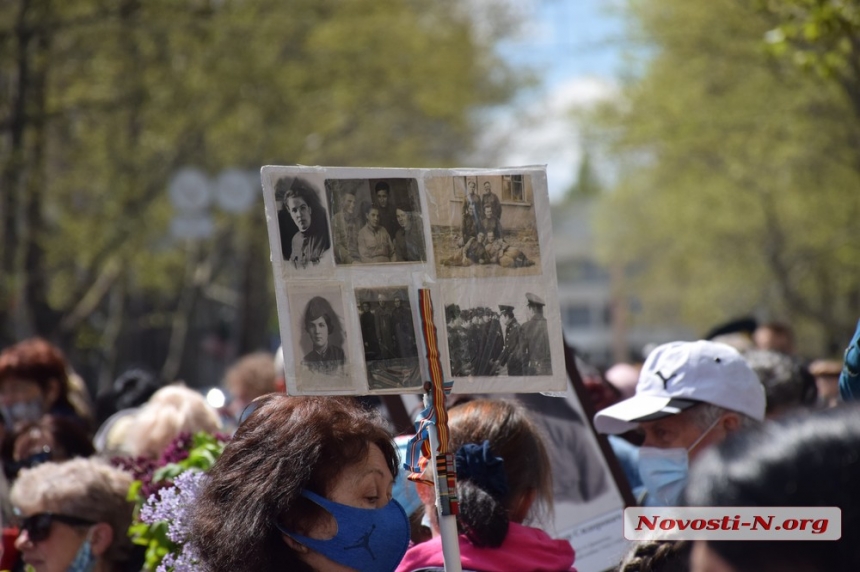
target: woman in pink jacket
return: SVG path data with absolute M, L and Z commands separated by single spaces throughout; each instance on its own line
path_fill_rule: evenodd
M 549 460 L 540 434 L 521 406 L 508 401 L 492 400 L 476 400 L 454 408 L 448 413 L 451 448 L 456 451 L 457 481 L 460 512 L 457 518 L 459 531 L 459 545 L 463 570 L 471 572 L 574 572 L 574 550 L 567 541 L 551 539 L 543 530 L 524 524 L 552 512 L 552 486 Z M 419 486 L 434 535 L 432 540 L 410 547 L 396 572 L 427 572 L 441 570 L 444 564 L 432 488 Z

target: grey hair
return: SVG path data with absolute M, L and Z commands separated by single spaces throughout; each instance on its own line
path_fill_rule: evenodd
M 701 430 L 705 431 L 719 419 L 723 415 L 727 413 L 735 413 L 739 418 L 740 422 L 739 429 L 745 429 L 758 426 L 761 422 L 742 413 L 738 412 L 709 403 L 702 403 L 688 410 L 688 419 Z
M 110 525 L 113 531 L 113 540 L 102 558 L 109 563 L 122 561 L 128 557 L 132 545 L 127 533 L 132 519 L 133 504 L 126 499 L 133 479 L 130 475 L 98 458 L 78 458 L 59 463 L 45 463 L 30 469 L 22 470 L 10 493 L 12 504 L 26 514 L 39 511 L 60 513 Z

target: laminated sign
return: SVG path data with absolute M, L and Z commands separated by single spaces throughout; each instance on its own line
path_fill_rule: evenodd
M 545 167 L 527 167 L 486 170 L 388 169 L 265 166 L 261 171 L 288 391 L 292 394 L 395 394 L 420 392 L 428 375 L 417 304 L 417 289 L 428 288 L 432 295 L 443 375 L 454 383 L 454 393 L 487 393 L 564 391 L 567 386 Z

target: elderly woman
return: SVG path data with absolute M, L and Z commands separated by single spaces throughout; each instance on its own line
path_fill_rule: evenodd
M 5 349 L 0 355 L 0 399 L 7 422 L 12 424 L 13 428 L 24 423 L 37 421 L 46 413 L 71 419 L 88 430 L 88 423 L 75 409 L 69 399 L 69 384 L 68 365 L 62 352 L 53 345 L 41 338 L 31 338 Z
M 568 572 L 573 570 L 574 552 L 568 541 L 552 539 L 541 529 L 523 524 L 552 509 L 552 486 L 550 463 L 540 432 L 528 417 L 525 409 L 511 402 L 496 400 L 475 400 L 451 409 L 449 413 L 449 432 L 451 448 L 456 451 L 457 491 L 460 503 L 460 512 L 457 518 L 460 530 L 459 545 L 463 570 L 473 572 L 521 572 L 525 570 L 547 572 Z M 444 565 L 433 494 L 424 487 L 419 487 L 432 527 L 434 539 L 411 547 L 396 572 L 414 572 L 438 568 Z
M 15 544 L 25 562 L 38 572 L 88 571 L 99 572 L 112 572 L 122 570 L 132 547 L 127 532 L 131 522 L 133 506 L 127 499 L 127 493 L 132 480 L 129 475 L 96 459 L 75 459 L 61 463 L 46 463 L 32 469 L 22 471 L 11 492 L 11 500 L 20 518 L 20 533 Z
M 283 196 L 283 209 L 290 216 L 286 217 L 279 214 L 279 221 L 284 259 L 291 261 L 296 268 L 305 268 L 309 265 L 318 265 L 323 254 L 329 250 L 331 246 L 325 209 L 317 191 L 310 182 L 297 176 L 291 182 L 289 178 L 283 178 L 276 182 L 276 196 Z M 285 249 L 287 237 L 291 237 L 289 250 Z
M 391 498 L 398 459 L 392 440 L 379 418 L 349 399 L 330 397 L 293 397 L 273 393 L 255 401 L 256 410 L 244 421 L 210 472 L 191 519 L 191 534 L 203 568 L 209 572 L 229 572 L 334 571 L 391 572 L 401 560 L 409 540 L 409 522 L 401 506 Z
M 219 432 L 222 428 L 221 420 L 216 410 L 211 407 L 200 393 L 187 387 L 177 384 L 163 387 L 153 394 L 149 401 L 132 416 L 128 423 L 119 452 L 154 459 L 158 459 L 170 443 L 182 433 L 206 432 L 212 434 Z
M 304 329 L 311 341 L 312 349 L 304 356 L 302 363 L 312 371 L 317 373 L 334 374 L 344 365 L 345 355 L 343 349 L 334 342 L 341 334 L 340 322 L 330 303 L 325 298 L 317 296 L 310 299 L 306 307 L 303 318 Z

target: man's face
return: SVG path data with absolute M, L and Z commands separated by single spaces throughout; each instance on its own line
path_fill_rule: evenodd
M 485 182 L 483 185 L 484 191 L 486 193 L 490 193 L 491 191 L 491 185 L 489 182 Z
M 501 325 L 506 326 L 511 322 L 511 317 L 506 313 L 501 313 L 500 316 L 500 321 Z
M 405 229 L 407 225 L 407 217 L 406 213 L 402 210 L 398 209 L 396 212 L 396 218 L 398 223 L 401 227 Z
M 476 184 L 474 181 L 470 181 L 468 184 L 469 189 L 469 193 L 472 194 L 476 193 Z
M 371 209 L 368 214 L 368 223 L 371 229 L 375 230 L 379 228 L 379 213 L 378 209 Z
M 492 207 L 490 205 L 486 205 L 483 210 L 484 210 L 484 216 L 487 218 L 491 218 L 493 215 L 492 211 Z
M 296 197 L 291 197 L 287 199 L 287 209 L 298 228 L 300 232 L 304 233 L 308 230 L 311 220 L 312 210 L 303 199 Z
M 370 307 L 369 303 L 365 302 L 366 303 L 362 303 L 362 311 L 364 312 L 368 312 L 370 311 Z
M 642 446 L 659 448 L 663 449 L 676 448 L 688 449 L 688 455 L 691 460 L 710 446 L 718 443 L 725 439 L 727 432 L 724 426 L 726 415 L 735 415 L 729 414 L 724 415 L 724 419 L 717 423 L 696 445 L 693 449 L 689 449 L 706 432 L 695 424 L 691 417 L 693 408 L 653 421 L 640 422 L 639 426 L 643 433 L 645 438 Z
M 350 215 L 354 214 L 355 202 L 355 196 L 350 194 L 345 194 L 343 201 L 343 210 L 345 214 Z
M 378 303 L 380 308 L 385 307 L 386 303 L 386 299 L 382 296 L 379 296 L 378 299 Z
M 495 236 L 494 237 L 494 232 L 490 231 L 491 232 L 488 232 L 486 237 L 487 243 L 491 243 L 494 242 Z
M 387 206 L 388 196 L 388 191 L 384 190 L 380 190 L 376 192 L 378 204 L 382 207 Z
M 482 243 L 484 243 L 485 237 L 486 236 L 482 233 L 478 233 L 477 236 L 477 242 Z
M 394 302 L 394 306 L 395 308 L 399 308 L 401 305 L 401 301 L 399 298 L 395 298 Z

